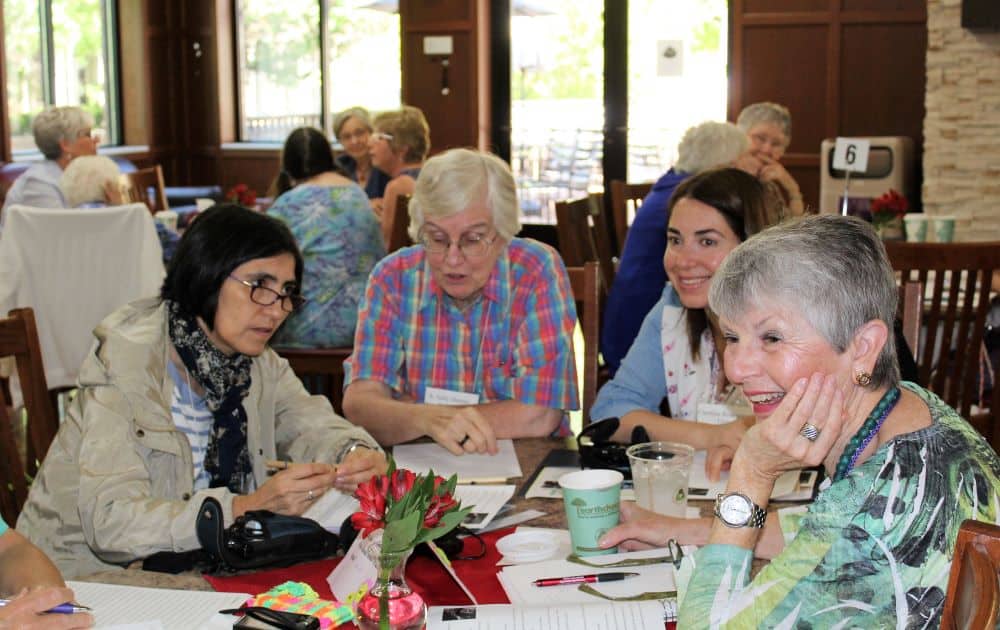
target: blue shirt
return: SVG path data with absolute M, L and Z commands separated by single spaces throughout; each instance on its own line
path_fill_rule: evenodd
M 667 244 L 666 232 L 669 216 L 667 210 L 669 200 L 677 186 L 691 175 L 671 169 L 657 181 L 641 205 L 629 230 L 617 272 L 606 303 L 601 336 L 601 353 L 612 374 L 618 370 L 621 361 L 632 345 L 646 314 L 656 303 L 667 280 L 663 260 Z
M 16 204 L 40 208 L 66 208 L 66 201 L 59 183 L 63 170 L 55 160 L 45 160 L 34 164 L 17 177 L 5 196 L 3 210 Z
M 364 188 L 365 193 L 369 199 L 379 199 L 383 197 L 386 186 L 391 178 L 384 172 L 372 166 Z M 336 159 L 338 165 L 348 177 L 356 182 L 358 181 L 357 170 L 357 164 L 353 157 L 345 153 L 338 156 Z
M 681 306 L 678 296 L 670 285 L 661 286 L 661 298 L 646 315 L 633 344 L 621 362 L 620 367 L 613 379 L 600 388 L 590 414 L 593 421 L 614 417 L 620 418 L 632 411 L 639 409 L 659 413 L 659 405 L 668 392 L 661 346 L 662 317 L 665 305 Z

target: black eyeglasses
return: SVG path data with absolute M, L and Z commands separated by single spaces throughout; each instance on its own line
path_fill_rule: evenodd
M 474 232 L 461 234 L 456 245 L 466 258 L 479 258 L 486 255 L 494 241 L 498 238 L 499 234 L 495 234 L 491 237 Z M 450 249 L 452 242 L 446 234 L 436 230 L 428 229 L 425 225 L 418 234 L 418 240 L 428 252 L 435 254 L 444 254 Z
M 269 288 L 256 283 L 240 279 L 230 274 L 228 277 L 250 288 L 250 297 L 251 301 L 259 305 L 266 306 L 272 305 L 280 300 L 282 310 L 289 313 L 300 309 L 308 300 L 299 294 L 283 294 Z

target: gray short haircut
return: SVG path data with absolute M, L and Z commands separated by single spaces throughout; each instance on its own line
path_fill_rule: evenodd
M 709 121 L 692 127 L 685 132 L 678 146 L 678 158 L 674 168 L 685 173 L 695 174 L 733 162 L 738 156 L 749 149 L 749 141 L 746 134 L 732 123 Z
M 869 224 L 857 218 L 834 215 L 814 215 L 800 218 L 769 228 L 750 238 L 729 253 L 714 275 L 709 294 L 710 308 L 720 317 L 733 320 L 755 305 L 768 302 L 797 310 L 838 353 L 843 353 L 862 325 L 873 320 L 882 320 L 890 332 L 873 369 L 870 389 L 897 385 L 900 380 L 894 333 L 898 294 L 893 271 L 881 241 Z
M 771 123 L 777 125 L 782 131 L 789 142 L 792 136 L 791 114 L 787 107 L 773 102 L 762 102 L 749 105 L 740 112 L 736 125 L 747 134 L 753 126 L 762 123 Z
M 93 156 L 81 156 L 73 159 L 62 173 L 60 180 L 60 185 L 69 207 L 74 208 L 85 203 L 106 201 L 104 187 L 109 180 L 117 182 L 120 175 L 119 167 L 112 159 L 105 156 L 95 155 Z
M 92 116 L 83 109 L 73 106 L 53 107 L 38 114 L 34 119 L 32 125 L 33 136 L 37 147 L 47 159 L 54 160 L 62 156 L 63 152 L 60 141 L 72 142 L 78 137 L 79 133 L 93 127 L 94 122 Z
M 373 129 L 369 112 L 364 107 L 351 107 L 340 112 L 334 117 L 333 124 L 333 129 L 335 137 L 339 140 L 342 128 L 350 118 L 356 118 L 370 133 Z
M 415 242 L 426 219 L 447 217 L 463 211 L 472 204 L 485 198 L 486 205 L 491 210 L 495 227 L 502 238 L 508 241 L 520 231 L 521 227 L 515 180 L 507 163 L 495 155 L 474 149 L 459 148 L 446 151 L 427 160 L 416 180 L 415 189 L 409 204 L 410 221 L 409 234 Z

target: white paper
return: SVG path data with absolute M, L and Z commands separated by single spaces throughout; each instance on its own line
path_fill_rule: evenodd
M 302 516 L 314 520 L 327 530 L 336 534 L 340 533 L 341 526 L 346 518 L 360 509 L 360 504 L 353 496 L 342 493 L 335 489 L 330 489 L 315 500 Z
M 498 450 L 497 455 L 479 454 L 454 455 L 437 443 L 404 444 L 395 446 L 392 454 L 398 468 L 404 468 L 420 474 L 433 470 L 435 474 L 446 478 L 457 473 L 460 483 L 479 480 L 490 480 L 518 478 L 523 475 L 511 439 L 497 440 Z
M 327 578 L 327 582 L 335 598 L 355 608 L 360 600 L 374 584 L 377 576 L 378 570 L 374 563 L 362 552 L 361 547 L 362 536 L 358 535 L 340 563 L 331 571 Z
M 481 529 L 480 533 L 517 525 L 548 514 L 539 510 L 530 509 L 520 512 L 506 515 L 502 517 L 493 519 L 488 526 Z
M 579 467 L 547 467 L 541 469 L 526 493 L 525 498 L 533 498 L 562 499 L 562 493 L 561 488 L 558 484 L 558 480 L 562 475 L 580 470 Z M 620 499 L 628 501 L 635 500 L 634 489 L 631 480 L 627 479 L 622 482 Z
M 455 490 L 454 497 L 461 501 L 462 508 L 471 506 L 474 508 L 466 518 L 462 525 L 470 529 L 481 529 L 489 524 L 500 510 L 513 496 L 516 486 L 512 485 L 458 485 Z
M 659 40 L 657 43 L 657 76 L 665 77 L 670 76 L 683 76 L 683 60 L 684 42 L 681 40 Z
M 193 630 L 207 628 L 219 628 L 220 618 L 227 620 L 222 627 L 231 627 L 235 617 L 217 615 L 219 610 L 240 607 L 250 598 L 250 594 L 176 590 L 69 581 L 66 585 L 73 590 L 76 601 L 91 608 L 96 628 L 116 628 L 133 630 L 159 628 L 166 630 Z
M 711 482 L 705 473 L 706 451 L 696 451 L 693 457 L 689 477 L 689 500 L 710 500 L 714 501 L 717 495 L 725 492 L 728 479 L 728 471 L 723 471 L 718 482 Z M 798 491 L 800 470 L 796 470 L 787 472 L 780 476 L 775 483 L 771 497 L 775 498 Z
M 581 591 L 575 585 L 568 585 L 548 587 L 537 587 L 532 584 L 535 579 L 571 576 L 598 572 L 599 569 L 561 559 L 532 563 L 506 566 L 497 575 L 512 604 L 522 606 L 545 606 L 554 601 L 564 604 L 584 604 L 606 601 Z M 616 571 L 638 572 L 639 576 L 620 581 L 589 584 L 596 590 L 608 596 L 633 596 L 645 593 L 671 591 L 675 588 L 673 563 L 668 562 L 654 564 L 612 569 Z M 633 558 L 661 557 L 670 554 L 666 549 L 650 549 L 641 551 L 586 557 L 587 561 L 595 563 L 608 563 Z
M 664 607 L 657 601 L 637 602 L 611 602 L 583 606 L 575 605 L 549 605 L 542 607 L 517 607 L 510 605 L 489 605 L 474 607 L 429 607 L 428 612 L 428 630 L 555 630 L 631 630 L 663 627 L 665 616 Z
M 867 169 L 867 165 L 870 148 L 870 140 L 858 138 L 837 137 L 832 162 L 833 169 L 858 172 L 864 173 Z

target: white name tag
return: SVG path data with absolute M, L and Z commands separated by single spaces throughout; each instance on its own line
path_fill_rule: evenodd
M 476 393 L 471 393 L 456 391 L 433 387 L 426 387 L 425 393 L 424 403 L 429 404 L 449 405 L 454 406 L 476 405 L 479 404 L 479 395 Z
M 724 403 L 701 403 L 698 405 L 696 418 L 698 422 L 710 424 L 722 424 L 734 421 L 741 415 L 750 415 L 753 411 L 739 406 L 731 406 Z

